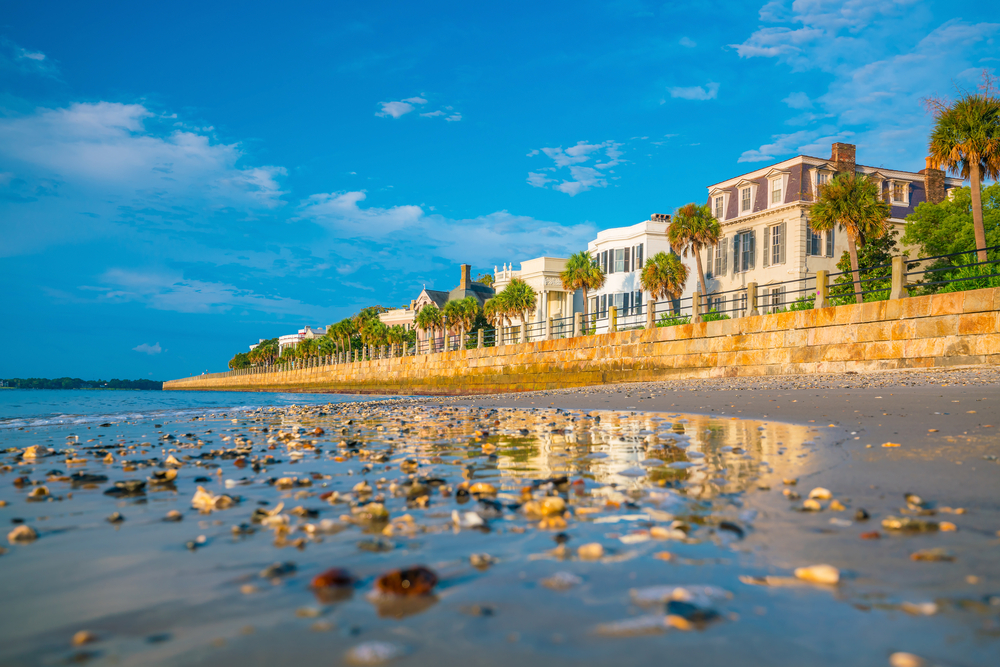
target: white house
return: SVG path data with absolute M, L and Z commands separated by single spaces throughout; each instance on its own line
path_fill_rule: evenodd
M 598 313 L 601 318 L 606 317 L 609 308 L 614 305 L 618 310 L 618 328 L 645 325 L 645 305 L 649 300 L 649 293 L 643 290 L 640 279 L 641 269 L 646 260 L 660 252 L 672 252 L 666 233 L 672 216 L 666 214 L 653 214 L 649 220 L 630 226 L 607 229 L 598 233 L 597 238 L 588 244 L 588 251 L 607 276 L 605 284 L 600 290 L 588 292 L 588 314 Z M 682 260 L 689 269 L 689 276 L 682 298 L 687 297 L 697 289 L 697 272 L 693 257 L 689 256 Z M 599 331 L 608 325 L 604 322 L 597 325 Z
M 560 276 L 568 260 L 564 258 L 546 257 L 539 257 L 522 262 L 519 270 L 513 270 L 513 265 L 504 264 L 502 270 L 495 267 L 494 278 L 494 288 L 498 294 L 515 278 L 523 279 L 536 293 L 536 307 L 529 320 L 529 324 L 547 321 L 548 316 L 555 319 L 568 318 L 570 329 L 572 325 L 571 317 L 576 313 L 583 310 L 582 290 L 565 290 Z M 520 326 L 520 318 L 515 317 L 512 321 L 513 326 Z
M 295 346 L 302 340 L 319 338 L 325 335 L 327 329 L 323 327 L 312 328 L 307 326 L 294 334 L 290 334 L 279 337 L 279 354 L 283 353 L 286 348 Z

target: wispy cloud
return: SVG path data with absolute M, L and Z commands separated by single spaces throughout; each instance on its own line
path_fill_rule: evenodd
M 680 45 L 686 48 L 693 48 L 697 45 L 695 41 L 688 37 L 684 35 L 679 41 Z
M 379 102 L 380 109 L 374 114 L 378 117 L 389 117 L 397 119 L 420 108 L 424 108 L 428 103 L 427 98 L 416 96 L 397 101 Z M 462 120 L 462 113 L 454 111 L 453 106 L 447 106 L 443 108 L 420 113 L 419 116 L 429 118 L 443 117 L 447 121 L 452 122 Z
M 11 70 L 20 74 L 42 76 L 58 79 L 59 75 L 57 65 L 42 52 L 26 49 L 7 39 L 0 38 L 0 71 Z
M 764 160 L 810 149 L 832 137 L 850 136 L 859 147 L 858 160 L 868 164 L 921 164 L 931 121 L 921 102 L 924 97 L 950 93 L 955 84 L 974 87 L 982 58 L 994 51 L 1000 23 L 970 23 L 957 19 L 935 25 L 915 9 L 915 0 L 818 0 L 789 2 L 775 0 L 764 5 L 760 12 L 761 26 L 742 43 L 731 45 L 742 58 L 770 58 L 796 72 L 821 71 L 830 75 L 826 93 L 811 98 L 798 91 L 782 100 L 792 109 L 803 112 L 785 119 L 786 124 L 807 129 L 773 136 L 773 141 L 743 154 L 741 161 Z
M 623 163 L 622 157 L 621 143 L 609 140 L 598 144 L 592 144 L 582 141 L 566 149 L 559 147 L 549 147 L 529 152 L 528 157 L 544 154 L 553 161 L 554 166 L 528 173 L 527 183 L 534 187 L 548 187 L 573 196 L 590 189 L 607 187 L 610 174 L 614 173 L 612 168 Z M 569 170 L 569 178 L 558 176 L 562 169 Z
M 720 84 L 715 82 L 710 82 L 703 86 L 681 87 L 669 87 L 668 90 L 672 98 L 692 100 L 707 100 L 716 99 Z
M 132 350 L 137 352 L 142 353 L 149 355 L 154 355 L 159 354 L 163 351 L 158 341 L 157 343 L 151 345 L 144 343 L 132 348 Z

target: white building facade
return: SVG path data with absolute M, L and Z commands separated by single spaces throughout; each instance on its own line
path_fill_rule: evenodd
M 512 265 L 505 264 L 502 269 L 494 268 L 494 289 L 499 294 L 515 277 L 523 280 L 536 292 L 536 307 L 527 324 L 546 322 L 549 317 L 556 319 L 572 318 L 575 313 L 583 310 L 582 290 L 565 290 L 561 278 L 561 274 L 566 268 L 567 258 L 541 257 L 522 262 L 519 270 L 513 270 Z M 513 326 L 520 326 L 520 318 L 515 317 L 512 321 Z
M 671 218 L 668 214 L 653 214 L 649 220 L 631 226 L 612 228 L 599 232 L 596 239 L 588 244 L 588 251 L 605 273 L 606 283 L 601 289 L 588 292 L 588 314 L 597 313 L 599 319 L 606 318 L 610 307 L 615 306 L 618 313 L 618 329 L 645 325 L 645 305 L 651 297 L 642 287 L 640 277 L 641 269 L 646 260 L 660 252 L 672 253 L 667 233 Z M 687 297 L 696 290 L 697 274 L 693 257 L 681 258 L 690 271 L 682 298 Z M 598 322 L 598 331 L 603 331 L 607 323 Z

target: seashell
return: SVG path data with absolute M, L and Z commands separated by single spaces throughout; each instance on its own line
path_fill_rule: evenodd
M 798 579 L 815 583 L 833 585 L 839 583 L 840 577 L 840 572 L 837 568 L 824 564 L 798 568 L 793 572 Z

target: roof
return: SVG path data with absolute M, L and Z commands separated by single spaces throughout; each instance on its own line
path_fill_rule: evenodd
M 447 294 L 447 301 L 460 300 L 470 296 L 476 298 L 480 305 L 484 305 L 485 301 L 491 298 L 495 295 L 495 290 L 491 287 L 482 283 L 472 282 L 468 288 L 463 290 L 460 286 L 453 289 Z

